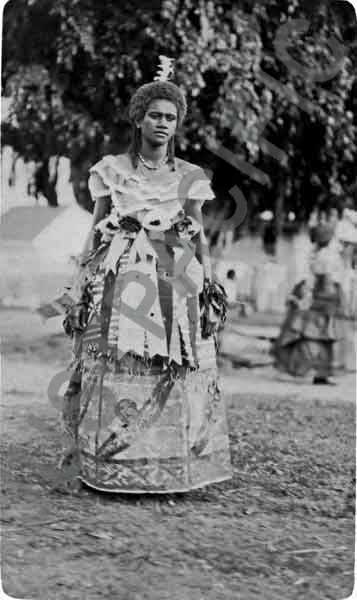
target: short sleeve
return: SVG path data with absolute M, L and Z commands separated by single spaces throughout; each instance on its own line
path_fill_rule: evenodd
M 96 198 L 106 196 L 111 196 L 115 190 L 121 190 L 120 184 L 122 183 L 123 177 L 120 171 L 119 164 L 115 157 L 111 155 L 106 155 L 101 160 L 91 167 L 89 171 L 90 173 L 88 183 L 89 190 L 93 198 Z
M 199 203 L 201 208 L 205 202 L 213 200 L 215 196 L 211 186 L 211 183 L 204 171 L 200 168 L 197 168 L 188 175 L 192 180 L 188 192 L 188 199 Z
M 88 187 L 93 199 L 110 196 L 113 203 L 117 204 L 125 193 L 127 193 L 127 186 L 131 176 L 126 160 L 124 155 L 119 156 L 107 155 L 90 168 L 89 173 Z
M 88 183 L 88 187 L 93 200 L 102 197 L 110 195 L 110 188 L 106 185 L 101 177 L 98 172 L 94 171 L 90 173 Z

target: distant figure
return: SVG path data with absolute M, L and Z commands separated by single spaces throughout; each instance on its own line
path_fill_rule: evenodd
M 339 221 L 339 213 L 337 208 L 336 207 L 332 207 L 329 212 L 328 217 L 328 224 L 335 229 Z
M 276 229 L 275 225 L 273 221 L 272 221 L 266 225 L 264 229 L 263 236 L 263 247 L 266 254 L 272 257 L 275 257 L 276 251 L 277 236 Z
M 334 233 L 334 228 L 327 224 L 321 224 L 316 227 L 315 236 L 316 252 L 311 261 L 310 275 L 296 285 L 288 299 L 288 308 L 286 318 L 282 326 L 280 334 L 273 348 L 277 368 L 295 376 L 306 376 L 310 370 L 314 372 L 313 384 L 334 384 L 329 378 L 332 373 L 334 344 L 339 337 L 336 317 L 342 306 L 342 294 L 338 272 L 339 256 L 336 246 L 331 243 Z
M 314 209 L 310 216 L 308 227 L 309 227 L 310 238 L 312 243 L 316 243 L 316 232 L 320 226 L 329 225 L 331 224 L 332 230 L 336 224 L 338 220 L 338 213 L 337 216 L 337 221 L 334 211 L 332 217 L 333 223 L 330 223 L 330 219 L 329 219 L 325 210 Z
M 352 198 L 347 198 L 344 207 L 342 214 L 342 222 L 349 221 L 357 229 L 357 210 L 354 209 L 354 204 Z M 352 268 L 357 269 L 357 244 L 353 244 L 352 263 Z
M 338 324 L 341 335 L 335 346 L 334 357 L 334 367 L 345 370 L 356 370 L 355 335 L 355 330 L 357 315 L 357 272 L 355 269 L 354 260 L 357 248 L 357 228 L 350 220 L 343 218 L 338 224 L 336 230 L 335 241 L 339 255 L 338 274 L 343 296 L 343 306 L 337 317 Z
M 314 208 L 310 215 L 310 217 L 308 223 L 308 228 L 311 242 L 314 243 L 315 241 L 315 235 L 316 229 L 319 223 L 319 218 L 318 209 Z
M 236 273 L 234 269 L 229 269 L 227 272 L 225 281 L 224 286 L 227 295 L 228 303 L 228 308 L 234 308 L 237 304 L 237 280 Z

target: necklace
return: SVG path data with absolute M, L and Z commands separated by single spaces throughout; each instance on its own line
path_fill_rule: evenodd
M 157 170 L 167 163 L 168 162 L 168 158 L 166 155 L 165 158 L 157 165 L 149 165 L 139 152 L 138 155 L 139 159 L 146 168 L 150 170 Z

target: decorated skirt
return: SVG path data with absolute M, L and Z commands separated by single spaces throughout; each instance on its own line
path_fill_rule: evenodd
M 111 217 L 99 225 L 102 242 L 86 263 L 84 270 L 85 291 L 88 299 L 88 320 L 76 346 L 76 370 L 81 376 L 81 392 L 73 397 L 70 413 L 64 414 L 66 429 L 76 445 L 80 479 L 94 489 L 129 493 L 186 491 L 232 477 L 225 406 L 217 372 L 215 335 L 202 338 L 199 294 L 203 286 L 203 269 L 196 255 L 197 226 L 178 210 L 177 217 L 154 230 L 146 227 L 147 219 L 135 227 L 135 221 Z M 177 269 L 180 259 L 184 263 L 181 269 Z

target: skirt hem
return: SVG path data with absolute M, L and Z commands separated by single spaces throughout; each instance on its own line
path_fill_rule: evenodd
M 213 484 L 222 482 L 231 479 L 233 475 L 229 475 L 219 478 L 200 483 L 196 485 L 189 487 L 177 489 L 150 490 L 146 489 L 135 489 L 137 490 L 129 489 L 113 489 L 100 487 L 88 482 L 86 479 L 80 476 L 78 478 L 82 483 L 89 487 L 98 491 L 110 493 L 135 494 L 160 494 L 185 493 Z

